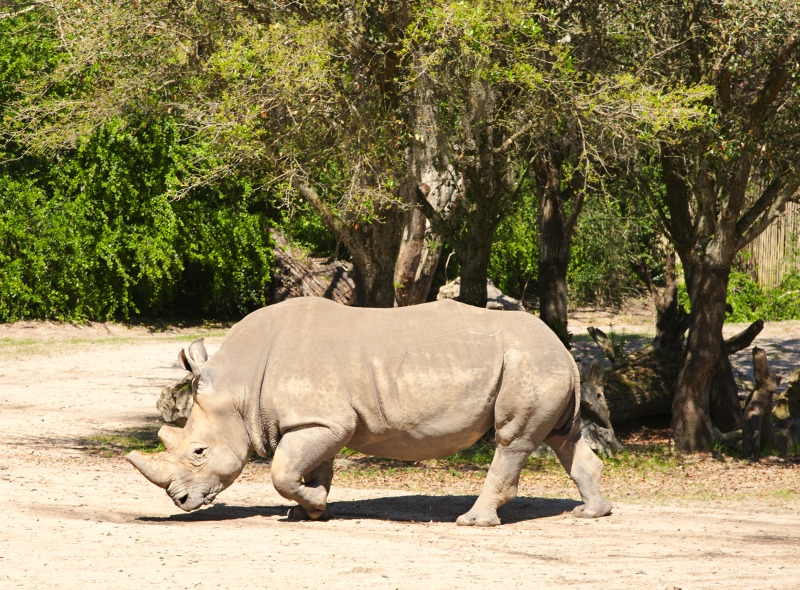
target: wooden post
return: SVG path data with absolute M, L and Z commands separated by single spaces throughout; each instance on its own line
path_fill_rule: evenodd
M 762 448 L 775 446 L 774 428 L 772 421 L 772 414 L 773 396 L 776 392 L 781 378 L 770 372 L 765 350 L 754 346 L 753 351 L 753 359 L 755 383 L 755 389 L 749 396 L 745 406 L 743 428 L 743 454 L 755 460 L 759 458 Z

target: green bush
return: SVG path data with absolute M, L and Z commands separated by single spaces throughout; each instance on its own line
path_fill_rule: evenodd
M 626 198 L 602 198 L 601 194 L 587 200 L 579 219 L 573 242 L 567 280 L 571 301 L 578 304 L 620 305 L 623 299 L 641 290 L 641 283 L 632 270 L 632 263 L 647 259 L 649 268 L 654 272 L 663 264 L 664 257 L 659 254 L 660 243 L 651 218 L 640 210 L 642 204 L 634 194 Z
M 538 255 L 537 230 L 538 204 L 535 195 L 529 193 L 522 196 L 516 207 L 501 221 L 496 229 L 489 262 L 488 276 L 501 291 L 517 298 L 535 294 L 538 271 Z
M 239 316 L 264 304 L 272 253 L 266 205 L 242 180 L 190 192 L 180 201 L 169 197 L 179 181 L 180 158 L 188 157 L 174 125 L 167 121 L 151 122 L 132 128 L 119 121 L 101 127 L 74 151 L 49 159 L 19 159 L 0 171 L 0 322 L 31 318 L 48 318 L 66 321 L 124 319 L 144 315 L 185 315 Z
M 774 321 L 779 320 L 800 319 L 800 270 L 795 269 L 793 272 L 785 276 L 778 287 L 773 288 L 768 291 L 767 300 L 765 307 L 766 318 Z
M 778 321 L 800 319 L 800 270 L 795 270 L 786 275 L 777 287 L 767 288 L 761 287 L 751 274 L 744 269 L 743 258 L 739 256 L 730 274 L 726 301 L 732 307 L 732 312 L 727 314 L 726 320 L 732 322 L 752 322 L 757 320 Z M 679 285 L 679 303 L 690 309 L 689 299 L 685 284 L 682 281 Z

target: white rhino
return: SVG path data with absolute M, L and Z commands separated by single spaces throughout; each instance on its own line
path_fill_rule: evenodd
M 208 504 L 240 474 L 253 450 L 262 457 L 273 451 L 271 470 L 273 484 L 281 495 L 300 504 L 289 512 L 292 518 L 328 519 L 327 503 L 335 455 L 345 446 L 362 453 L 401 460 L 426 460 L 457 452 L 475 443 L 492 425 L 496 431 L 496 452 L 481 493 L 473 507 L 456 521 L 461 525 L 497 526 L 497 508 L 515 497 L 521 470 L 541 441 L 550 445 L 577 486 L 583 501 L 572 513 L 585 518 L 610 514 L 611 506 L 600 491 L 602 464 L 581 437 L 579 413 L 579 374 L 574 360 L 552 331 L 538 319 L 523 312 L 487 311 L 448 300 L 400 309 L 349 308 L 320 298 L 298 298 L 255 311 L 233 327 L 211 360 L 199 340 L 180 352 L 181 363 L 194 375 L 194 405 L 185 427 L 163 426 L 158 434 L 167 451 L 153 455 L 132 451 L 126 458 L 152 482 L 165 489 L 176 505 L 187 512 Z

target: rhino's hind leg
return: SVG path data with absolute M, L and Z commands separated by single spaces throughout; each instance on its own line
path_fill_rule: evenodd
M 495 526 L 500 524 L 500 520 L 497 514 L 497 509 L 504 504 L 516 497 L 520 474 L 534 448 L 529 441 L 522 439 L 515 440 L 503 445 L 498 435 L 498 442 L 492 463 L 488 472 L 480 495 L 471 509 L 457 519 L 457 524 L 464 526 Z
M 327 507 L 327 498 L 331 483 L 333 471 L 333 457 L 345 444 L 344 437 L 326 427 L 309 427 L 285 433 L 276 449 L 271 467 L 271 474 L 274 487 L 283 497 L 298 502 L 299 506 L 290 510 L 288 515 L 290 519 L 326 520 L 331 517 Z
M 578 436 L 577 440 L 571 440 L 567 437 L 546 441 L 556 454 L 560 462 L 571 478 L 577 484 L 583 503 L 572 511 L 575 517 L 594 518 L 609 515 L 613 506 L 602 494 L 600 484 L 603 465 L 601 461 L 591 449 L 582 437 Z

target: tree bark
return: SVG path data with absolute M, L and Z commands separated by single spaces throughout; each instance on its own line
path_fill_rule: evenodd
M 539 245 L 538 290 L 541 319 L 555 332 L 567 347 L 571 346 L 567 326 L 567 310 L 568 298 L 566 276 L 570 258 L 570 246 L 575 225 L 583 203 L 582 197 L 576 197 L 571 217 L 567 218 L 564 209 L 564 203 L 572 196 L 561 189 L 561 171 L 559 159 L 551 151 L 546 151 L 533 158 L 532 169 L 536 181 L 540 207 L 539 220 Z
M 710 405 L 712 379 L 715 373 L 717 364 L 723 351 L 722 328 L 724 321 L 727 283 L 730 266 L 723 264 L 716 267 L 705 266 L 691 273 L 690 296 L 692 308 L 692 317 L 684 362 L 677 379 L 676 393 L 672 407 L 672 425 L 674 441 L 680 452 L 697 452 L 711 448 L 711 431 L 712 427 Z
M 405 233 L 398 257 L 395 273 L 396 291 L 395 295 L 396 301 L 399 306 L 413 305 L 421 302 L 427 295 L 418 292 L 417 279 L 423 252 L 425 248 L 425 240 L 427 221 L 425 216 L 418 204 L 420 199 L 425 199 L 430 192 L 430 187 L 426 184 L 421 184 L 416 191 L 415 200 L 409 212 Z
M 444 242 L 442 233 L 454 207 L 454 202 L 463 196 L 458 187 L 457 174 L 449 159 L 450 146 L 441 129 L 437 111 L 438 101 L 434 83 L 424 66 L 417 62 L 414 66 L 416 74 L 413 90 L 414 98 L 409 116 L 410 126 L 412 131 L 408 153 L 408 185 L 418 187 L 414 192 L 415 200 L 409 213 L 397 265 L 395 280 L 398 286 L 396 301 L 401 306 L 417 304 L 427 300 Z
M 448 236 L 454 245 L 461 264 L 461 288 L 459 300 L 470 305 L 485 308 L 487 301 L 487 278 L 489 258 L 495 230 L 500 220 L 499 214 L 501 199 L 512 192 L 513 176 L 505 143 L 504 129 L 488 122 L 495 116 L 501 99 L 493 88 L 484 80 L 475 80 L 469 84 L 469 110 L 463 114 L 461 124 L 465 131 L 465 142 L 457 161 L 457 175 L 463 184 L 463 196 L 452 218 L 452 230 Z
M 459 256 L 461 263 L 461 286 L 458 300 L 477 307 L 485 308 L 488 300 L 487 289 L 488 267 L 494 233 L 498 222 L 497 210 L 500 194 L 504 189 L 493 177 L 496 173 L 495 169 L 484 170 L 483 165 L 469 170 L 466 179 L 466 198 L 468 203 L 473 203 L 467 221 L 467 234 L 471 239 L 461 241 Z M 489 167 L 501 165 L 494 162 L 488 162 Z

